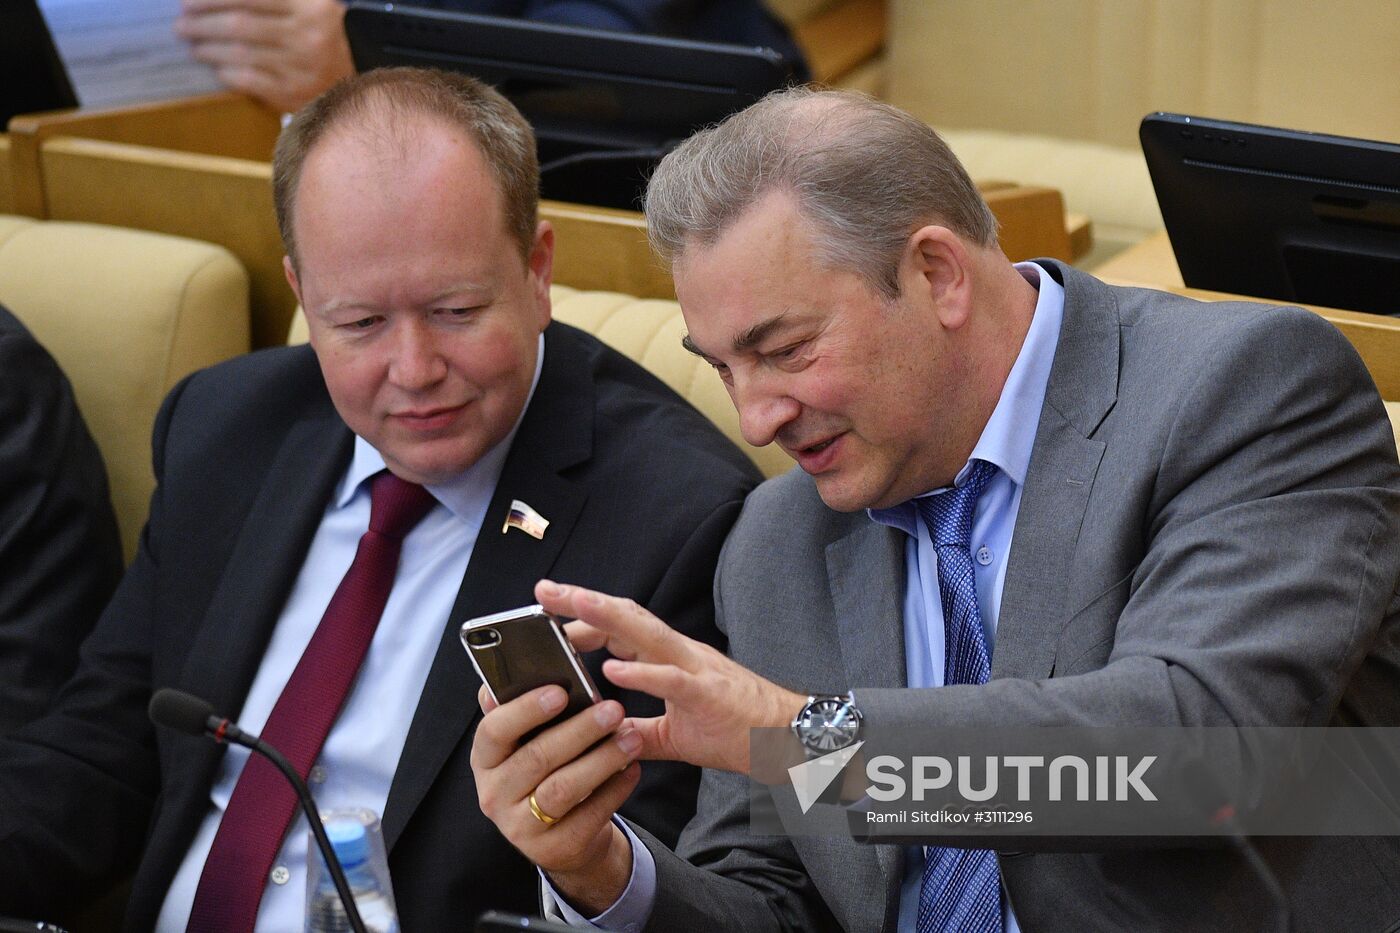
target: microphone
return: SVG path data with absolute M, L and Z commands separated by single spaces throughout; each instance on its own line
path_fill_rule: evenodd
M 207 735 L 222 743 L 229 742 L 248 748 L 270 760 L 294 787 L 314 837 L 345 910 L 350 927 L 356 933 L 367 933 L 364 926 L 341 865 L 326 835 L 318 809 L 303 779 L 278 750 L 255 735 L 243 731 L 233 722 L 216 714 L 211 704 L 188 693 L 170 688 L 162 688 L 153 695 L 148 707 L 148 715 L 153 723 L 190 735 Z

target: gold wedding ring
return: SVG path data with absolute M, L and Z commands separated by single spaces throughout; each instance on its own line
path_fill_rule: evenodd
M 528 796 L 529 807 L 535 818 L 548 827 L 557 823 L 559 819 L 551 816 L 544 812 L 537 803 L 534 793 Z

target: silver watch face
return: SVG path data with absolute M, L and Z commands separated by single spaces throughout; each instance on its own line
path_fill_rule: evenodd
M 803 746 L 815 752 L 824 753 L 838 750 L 850 745 L 855 741 L 860 725 L 860 714 L 847 698 L 841 697 L 818 698 L 807 705 L 799 715 L 794 725 L 796 734 Z

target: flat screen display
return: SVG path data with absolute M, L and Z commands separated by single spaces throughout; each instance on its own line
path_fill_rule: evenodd
M 1400 315 L 1400 145 L 1168 113 L 1153 113 L 1141 121 L 1140 138 L 1161 210 L 1185 284 L 1196 288 L 1387 315 Z
M 346 13 L 346 29 L 357 70 L 396 65 L 435 67 L 470 74 L 494 86 L 520 109 L 537 132 L 544 197 L 574 202 L 628 208 L 637 208 L 647 172 L 670 148 L 698 128 L 718 121 L 793 80 L 792 66 L 773 50 L 605 31 L 372 2 L 354 2 Z

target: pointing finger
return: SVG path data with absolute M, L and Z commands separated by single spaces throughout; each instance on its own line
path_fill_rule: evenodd
M 622 599 L 579 587 L 543 580 L 537 584 L 535 594 L 547 610 L 583 621 L 605 635 L 603 644 L 614 656 L 639 659 L 650 663 L 684 665 L 690 656 L 690 640 L 676 632 L 632 600 Z

